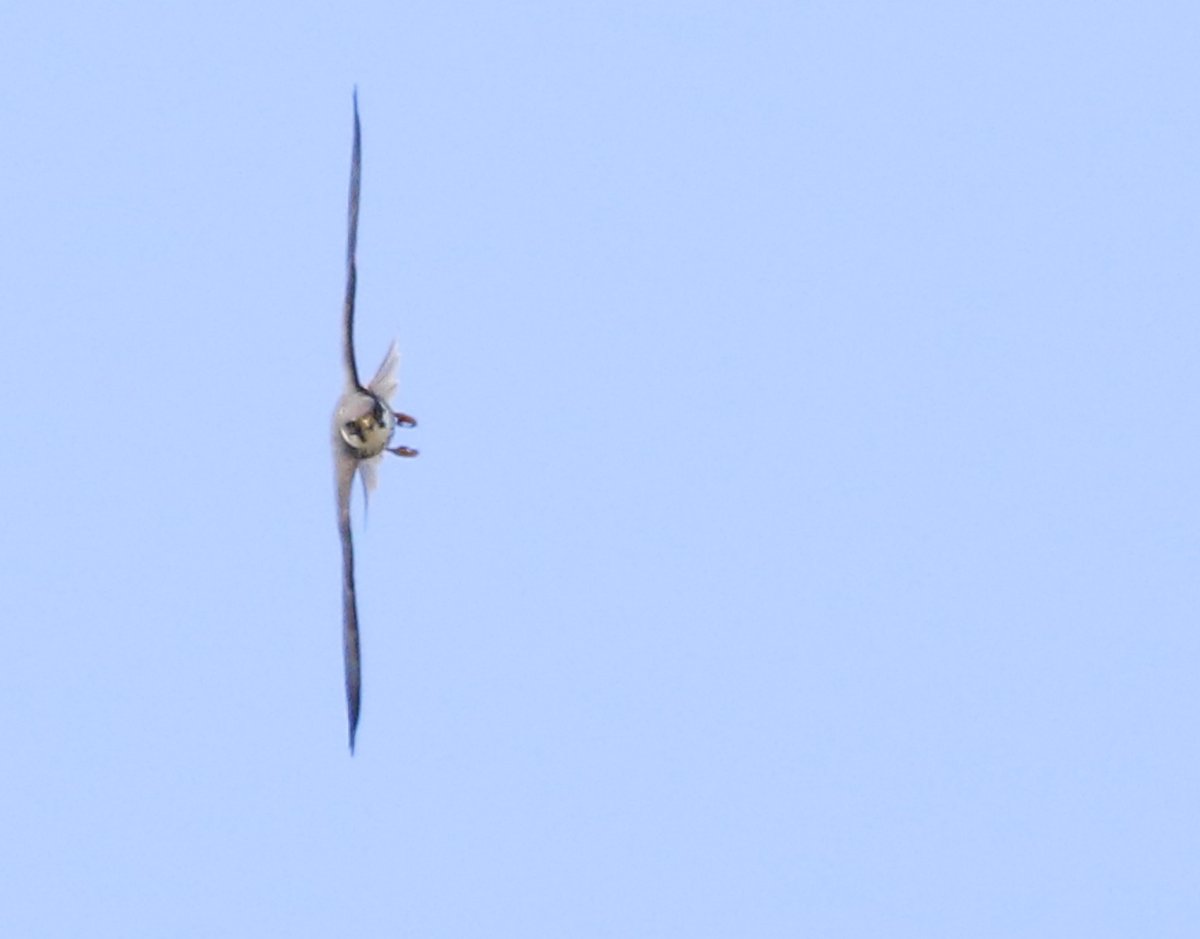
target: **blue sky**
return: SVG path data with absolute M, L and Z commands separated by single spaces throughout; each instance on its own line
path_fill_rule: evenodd
M 1186 3 L 538 3 L 414 4 L 15 5 L 0 14 L 4 318 L 0 385 L 9 411 L 1 464 L 0 608 L 6 625 L 0 683 L 0 933 L 13 936 L 830 937 L 1193 936 L 1197 918 L 1200 671 L 1197 411 L 1200 9 Z M 358 541 L 365 694 L 356 757 L 346 752 L 337 543 L 327 425 L 337 392 L 352 86 L 358 83 L 364 146 L 358 335 L 360 369 L 372 372 L 393 336 L 402 344 L 400 407 L 418 417 L 418 461 L 390 461 Z

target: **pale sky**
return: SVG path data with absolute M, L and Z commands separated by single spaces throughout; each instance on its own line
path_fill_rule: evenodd
M 1200 8 L 1192 3 L 526 3 L 21 4 L 1 12 L 0 263 L 7 302 L 0 365 L 8 444 L 0 450 L 0 612 L 7 627 L 0 665 L 0 935 L 18 937 L 866 937 L 1193 936 L 1199 916 L 1200 456 L 1197 439 Z M 353 86 L 364 123 L 358 331 L 360 371 L 372 372 L 393 337 L 403 350 L 396 406 L 418 417 L 418 461 L 388 461 L 366 527 L 355 503 L 365 693 L 356 756 L 347 754 L 329 419 L 340 384 L 339 334 Z

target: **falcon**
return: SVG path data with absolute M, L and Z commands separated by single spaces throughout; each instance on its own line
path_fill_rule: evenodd
M 391 408 L 390 399 L 397 388 L 396 369 L 399 357 L 396 345 L 393 341 L 373 378 L 364 387 L 357 371 L 353 337 L 356 284 L 356 249 L 361 177 L 361 130 L 355 89 L 353 138 L 348 213 L 347 274 L 343 312 L 343 346 L 344 388 L 334 411 L 332 434 L 339 532 L 342 551 L 343 640 L 350 751 L 353 755 L 361 700 L 361 666 L 350 506 L 353 480 L 357 472 L 366 499 L 377 484 L 377 470 L 385 451 L 403 457 L 416 457 L 417 451 L 406 446 L 390 446 L 395 429 L 415 427 L 415 419 Z

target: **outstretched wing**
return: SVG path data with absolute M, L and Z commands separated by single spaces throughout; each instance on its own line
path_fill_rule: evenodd
M 354 92 L 354 126 L 348 214 L 347 265 L 347 277 L 343 317 L 344 364 L 347 387 L 361 389 L 356 365 L 353 336 L 356 283 L 356 249 L 361 180 L 361 137 L 357 101 L 357 88 Z
M 360 708 L 361 677 L 360 650 L 355 591 L 353 546 L 350 513 L 351 490 L 357 462 L 340 441 L 334 440 L 338 523 L 343 559 L 343 637 L 346 693 L 349 725 L 349 746 L 353 755 Z

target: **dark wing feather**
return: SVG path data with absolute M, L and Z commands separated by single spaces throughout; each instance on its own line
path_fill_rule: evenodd
M 356 462 L 350 454 L 343 450 L 336 455 L 338 524 L 343 556 L 343 636 L 345 671 L 345 685 L 348 711 L 350 752 L 354 753 L 355 739 L 360 709 L 361 679 L 360 649 L 355 590 L 353 546 L 350 513 L 351 491 Z
M 354 127 L 348 215 L 347 263 L 347 278 L 344 305 L 344 362 L 348 387 L 361 388 L 356 365 L 353 335 L 356 286 L 356 249 L 361 180 L 361 136 L 357 102 L 357 89 L 354 93 Z

